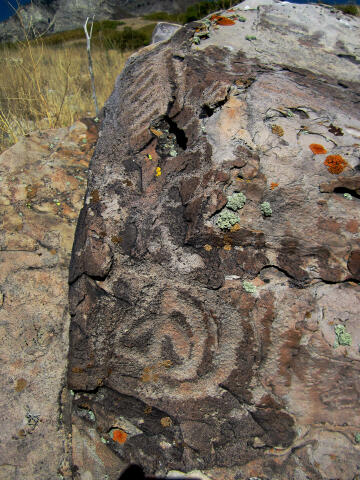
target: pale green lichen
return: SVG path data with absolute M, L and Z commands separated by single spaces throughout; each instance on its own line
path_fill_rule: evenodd
M 260 204 L 260 208 L 263 215 L 266 216 L 271 216 L 272 214 L 272 210 L 269 202 L 264 202 Z
M 257 36 L 251 35 L 246 35 L 245 38 L 246 40 L 251 41 L 258 39 L 255 37 Z
M 334 343 L 334 348 L 336 348 L 340 345 L 345 346 L 351 346 L 352 341 L 351 334 L 349 334 L 346 330 L 345 326 L 339 324 L 334 327 L 336 338 L 335 342 Z
M 347 200 L 352 200 L 352 195 L 348 193 L 344 193 L 344 198 L 349 199 Z
M 240 15 L 237 16 L 238 21 L 242 22 L 246 22 L 246 18 Z
M 256 286 L 252 284 L 253 283 L 247 281 L 243 281 L 243 286 L 244 290 L 248 293 L 255 293 L 256 291 Z
M 355 441 L 356 443 L 360 443 L 360 432 L 355 433 L 355 437 L 354 435 Z
M 169 155 L 172 157 L 176 157 L 178 154 L 176 150 L 175 149 L 171 149 L 169 152 Z
M 96 418 L 95 419 L 95 415 L 92 410 L 88 410 L 88 415 L 91 420 L 92 421 L 94 422 Z
M 229 229 L 237 223 L 238 223 L 240 219 L 239 218 L 233 211 L 229 210 L 225 207 L 220 213 L 217 219 L 216 224 L 220 229 Z
M 246 197 L 243 193 L 239 192 L 240 193 L 234 193 L 232 196 L 228 197 L 228 201 L 226 207 L 230 208 L 232 210 L 236 211 L 244 207 L 244 206 L 246 202 Z

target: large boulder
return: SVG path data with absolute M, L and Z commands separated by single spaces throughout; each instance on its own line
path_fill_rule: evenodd
M 73 393 L 73 428 L 74 468 L 81 479 L 114 478 L 128 463 L 138 463 L 150 474 L 198 471 L 212 479 L 274 478 L 351 480 L 360 474 L 359 352 L 360 272 L 359 226 L 360 222 L 360 117 L 359 20 L 322 6 L 269 2 L 264 6 L 251 0 L 205 22 L 182 27 L 170 40 L 146 48 L 130 58 L 107 103 L 101 134 L 90 166 L 88 189 L 77 227 L 70 268 L 70 302 L 71 318 L 68 381 Z
M 1 222 L 0 239 L 0 379 L 0 480 L 40 480 L 72 477 L 71 466 L 71 430 L 65 424 L 69 393 L 66 387 L 66 378 L 69 322 L 68 297 L 68 269 L 76 222 L 85 191 L 87 169 L 94 144 L 97 138 L 97 126 L 90 119 L 75 123 L 72 127 L 33 133 L 23 138 L 15 145 L 0 155 L 0 218 Z

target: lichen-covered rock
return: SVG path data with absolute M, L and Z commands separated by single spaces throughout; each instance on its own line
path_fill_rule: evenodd
M 199 23 L 181 28 L 169 41 L 146 48 L 130 58 L 106 106 L 102 132 L 90 167 L 88 190 L 77 228 L 70 270 L 70 298 L 71 320 L 68 382 L 74 392 L 72 420 L 95 469 L 88 467 L 75 447 L 76 464 L 80 478 L 115 477 L 114 457 L 121 467 L 133 462 L 142 465 L 147 473 L 163 475 L 170 471 L 199 471 L 213 480 L 256 477 L 278 479 L 352 479 L 359 474 L 360 451 L 354 437 L 360 429 L 359 409 L 359 263 L 360 187 L 359 162 L 360 122 L 358 106 L 360 92 L 358 56 L 360 22 L 320 6 L 283 4 L 271 1 L 260 7 L 252 0 L 224 13 L 236 23 L 212 19 L 208 37 L 195 46 L 192 40 Z M 222 230 L 216 220 L 232 195 L 242 192 L 247 202 L 235 211 L 239 221 Z M 325 163 L 326 155 L 342 155 L 347 164 L 341 173 L 330 173 Z M 343 325 L 351 341 L 337 342 L 336 325 Z M 110 454 L 105 461 L 93 453 L 101 443 Z M 322 145 L 327 154 L 312 151 L 311 144 Z M 248 35 L 256 36 L 256 40 L 246 41 Z M 352 202 L 343 196 L 350 192 Z
M 34 133 L 21 139 L 18 143 L 0 155 L 0 217 L 1 221 L 0 240 L 0 379 L 0 478 L 4 480 L 40 480 L 72 477 L 70 452 L 71 446 L 71 430 L 63 425 L 67 414 L 68 393 L 66 387 L 66 376 L 69 320 L 67 276 L 77 216 L 82 204 L 85 191 L 87 168 L 97 135 L 97 127 L 88 119 L 87 124 L 77 121 L 72 127 Z

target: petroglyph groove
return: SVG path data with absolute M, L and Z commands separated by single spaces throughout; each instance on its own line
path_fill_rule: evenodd
M 140 388 L 147 398 L 156 398 L 160 396 L 168 395 L 172 398 L 185 398 L 190 395 L 194 398 L 201 398 L 204 394 L 204 390 L 209 394 L 216 395 L 219 389 L 218 385 L 226 380 L 236 364 L 236 350 L 242 339 L 243 332 L 240 318 L 234 319 L 234 314 L 229 314 L 233 317 L 228 319 L 224 308 L 224 318 L 217 318 L 202 301 L 191 297 L 189 291 L 168 288 L 162 292 L 158 316 L 149 316 L 142 322 L 137 322 L 127 332 L 117 339 L 116 344 L 128 346 L 129 337 L 136 350 L 138 344 L 142 346 L 142 365 L 138 365 L 142 370 Z M 134 362 L 134 356 L 131 348 L 121 348 L 123 361 Z M 154 357 L 159 361 L 154 364 Z

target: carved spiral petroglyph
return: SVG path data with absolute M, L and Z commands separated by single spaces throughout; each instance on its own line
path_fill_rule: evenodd
M 222 317 L 213 313 L 211 309 L 200 300 L 193 297 L 188 292 L 169 289 L 163 292 L 158 316 L 151 326 L 148 320 L 132 332 L 140 337 L 146 330 L 151 332 L 141 358 L 143 362 L 143 370 L 141 378 L 143 393 L 154 398 L 171 396 L 171 399 L 198 398 L 208 395 L 216 395 L 220 384 L 227 378 L 236 365 L 236 348 L 242 336 L 242 331 L 240 319 L 228 318 L 232 316 L 224 306 Z

